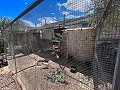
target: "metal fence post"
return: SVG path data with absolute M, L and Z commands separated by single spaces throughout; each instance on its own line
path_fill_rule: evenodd
M 120 43 L 119 41 L 119 46 L 117 54 L 116 62 L 114 71 L 114 75 L 112 85 L 112 90 L 118 90 L 119 89 L 120 81 Z
M 15 55 L 14 42 L 14 31 L 12 29 L 13 29 L 11 24 L 11 36 L 10 35 L 11 41 L 10 40 L 11 46 L 11 51 L 12 59 L 15 60 L 15 73 L 17 73 L 17 68 Z

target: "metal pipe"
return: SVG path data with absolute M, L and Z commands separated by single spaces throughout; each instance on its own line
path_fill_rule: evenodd
M 116 62 L 115 67 L 113 80 L 112 85 L 112 90 L 119 90 L 120 80 L 120 43 L 119 41 L 119 46 L 117 54 Z
M 33 4 L 24 11 L 17 17 L 8 25 L 5 27 L 4 28 L 4 29 L 8 27 L 9 25 L 13 25 L 12 24 L 23 16 L 30 11 L 35 7 L 41 3 L 41 2 L 45 0 L 36 0 Z

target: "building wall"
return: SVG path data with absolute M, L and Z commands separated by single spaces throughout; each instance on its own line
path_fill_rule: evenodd
M 68 57 L 68 55 L 69 53 L 69 56 L 73 56 L 75 59 L 76 60 L 81 61 L 88 60 L 88 61 L 93 59 L 94 53 L 95 37 L 95 30 L 93 28 L 87 29 L 87 28 L 82 30 L 80 29 L 76 29 L 68 30 L 64 32 L 63 33 L 63 39 L 61 45 L 62 54 Z
M 45 29 L 47 30 L 42 30 L 42 39 L 52 40 L 53 35 L 54 31 L 54 29 Z

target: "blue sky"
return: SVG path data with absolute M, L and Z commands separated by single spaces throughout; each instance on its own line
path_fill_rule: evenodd
M 58 21 L 63 20 L 63 18 L 64 14 L 66 19 L 76 18 L 80 17 L 84 15 L 84 12 L 88 10 L 90 5 L 91 5 L 91 0 L 44 0 L 43 2 L 31 11 L 22 17 L 21 20 L 22 20 L 26 23 L 31 26 L 35 26 L 34 25 L 36 22 L 38 26 L 39 26 L 43 24 L 45 24 L 45 22 L 49 23 L 53 23 Z M 0 3 L 0 16 L 5 16 L 9 17 L 13 19 L 16 17 L 28 7 L 31 3 L 35 1 L 36 0 L 1 0 Z
M 44 0 L 42 3 L 35 8 L 22 18 L 24 22 L 30 25 L 31 26 L 35 26 L 35 23 L 37 23 L 37 26 L 41 26 L 41 25 L 45 24 L 46 21 L 49 25 L 49 23 L 53 23 L 58 21 L 63 20 L 64 17 L 63 17 L 65 13 L 65 19 L 77 18 L 80 17 L 85 16 L 85 11 L 86 11 L 91 7 L 89 6 L 93 6 L 91 4 L 91 0 Z
M 25 10 L 26 7 L 28 7 L 28 5 L 32 3 L 34 0 L 0 0 L 0 16 L 7 16 L 13 19 L 19 15 L 23 10 Z

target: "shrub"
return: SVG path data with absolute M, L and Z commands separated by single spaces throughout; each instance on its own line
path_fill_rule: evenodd
M 46 80 L 51 82 L 54 83 L 58 84 L 66 82 L 65 81 L 65 75 L 63 71 L 60 69 L 58 68 L 54 70 L 49 72 L 49 73 L 45 75 L 45 78 Z

